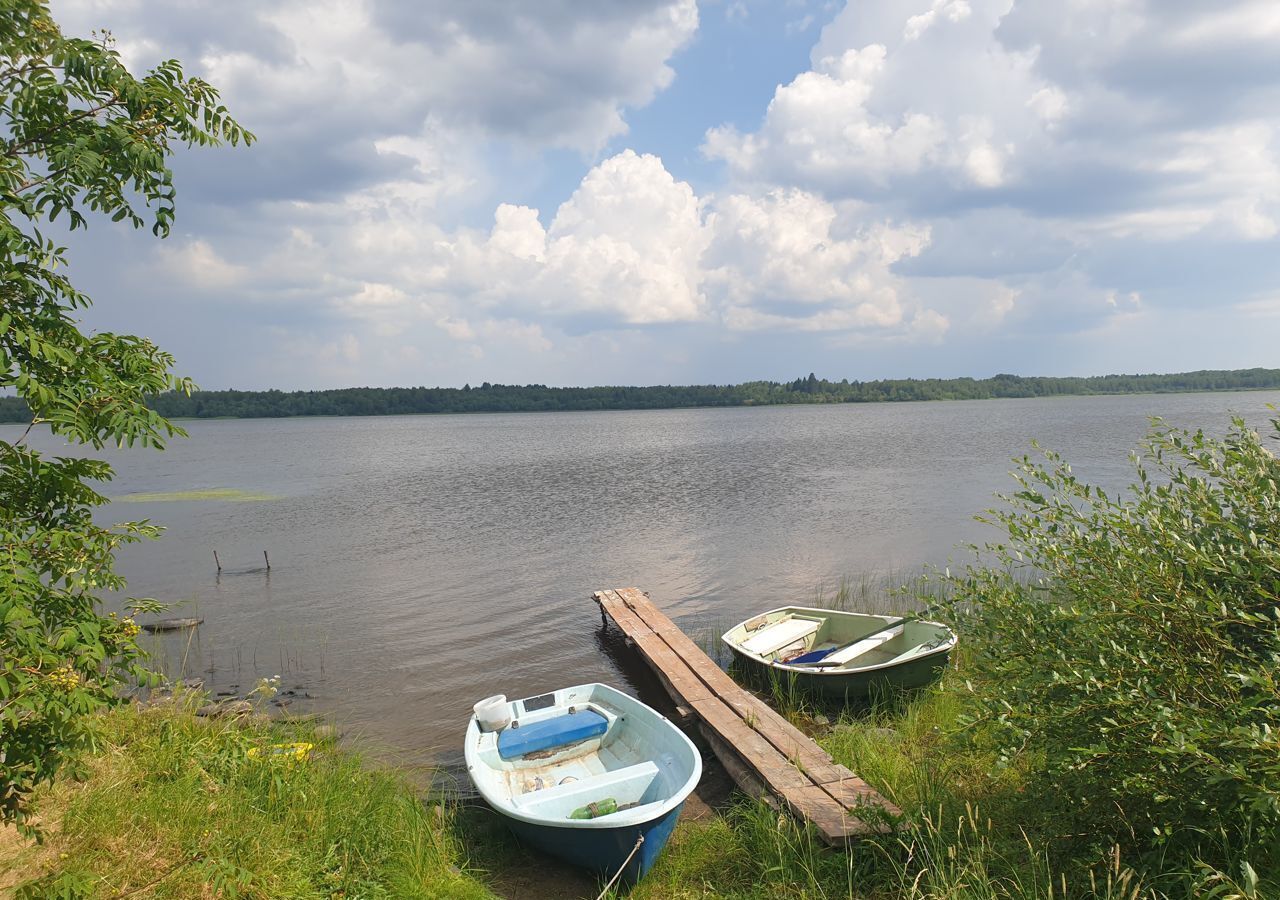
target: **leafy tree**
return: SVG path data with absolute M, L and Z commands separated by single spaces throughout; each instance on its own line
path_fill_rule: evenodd
M 1021 487 L 991 517 L 1008 535 L 1008 543 L 989 548 L 1003 566 L 974 568 L 952 581 L 951 616 L 962 630 L 966 651 L 965 677 L 976 710 L 970 734 L 1030 774 L 1026 795 L 1056 850 L 1084 842 L 1132 847 L 1162 869 L 1237 874 L 1250 864 L 1259 870 L 1280 865 L 1280 515 L 1280 462 L 1238 418 L 1222 440 L 1157 424 L 1135 461 L 1137 479 L 1128 492 L 1116 497 L 1077 479 L 1063 459 L 1050 452 L 1043 463 L 1024 458 L 1017 476 Z
M 73 315 L 91 302 L 67 278 L 65 250 L 39 230 L 48 222 L 84 229 L 93 213 L 165 236 L 173 220 L 175 191 L 167 161 L 175 146 L 249 142 L 253 137 L 229 117 L 210 84 L 184 75 L 179 62 L 166 61 L 140 79 L 127 72 L 106 33 L 89 40 L 64 36 L 42 0 L 6 0 L 0 7 L 0 387 L 17 393 L 38 422 L 74 443 L 100 448 L 107 442 L 158 448 L 180 431 L 143 403 L 146 397 L 168 389 L 190 393 L 190 381 L 169 374 L 173 359 L 144 337 L 79 331 Z M 113 570 L 113 552 L 120 546 L 157 533 L 145 521 L 103 528 L 93 522 L 92 509 L 106 501 L 91 485 L 111 479 L 111 468 L 100 461 L 45 456 L 25 446 L 25 436 L 0 445 L 0 821 L 26 822 L 26 802 L 33 787 L 54 775 L 64 755 L 88 737 L 89 714 L 115 701 L 120 678 L 143 675 L 132 619 L 103 614 L 96 592 L 124 586 Z

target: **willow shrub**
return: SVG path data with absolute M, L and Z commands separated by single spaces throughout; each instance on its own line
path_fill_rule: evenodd
M 1008 542 L 987 546 L 985 562 L 949 579 L 953 592 L 944 610 L 963 631 L 970 709 L 966 735 L 1025 772 L 1028 819 L 1051 848 L 1069 854 L 1119 844 L 1150 872 L 1196 874 L 1273 870 L 1280 859 L 1280 685 L 1280 464 L 1257 433 L 1237 418 L 1224 439 L 1169 427 L 1157 419 L 1134 461 L 1137 481 L 1119 497 L 1080 481 L 1059 454 L 1044 452 L 1042 461 L 1023 458 L 1015 475 L 1021 488 L 985 518 L 1005 531 Z

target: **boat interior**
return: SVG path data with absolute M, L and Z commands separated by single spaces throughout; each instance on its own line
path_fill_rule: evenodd
M 644 820 L 680 791 L 698 767 L 692 758 L 697 753 L 666 720 L 626 695 L 602 685 L 585 685 L 508 703 L 511 722 L 499 731 L 481 731 L 474 718 L 468 736 L 470 773 L 487 800 L 526 820 L 570 820 L 572 812 L 597 803 L 597 809 L 608 809 L 611 800 L 618 810 L 590 817 L 604 825 L 626 812 L 627 821 Z
M 722 637 L 726 642 L 744 652 L 770 663 L 785 664 L 811 651 L 841 649 L 822 660 L 832 665 L 819 671 L 830 673 L 902 663 L 931 652 L 951 642 L 952 633 L 940 624 L 921 620 L 909 621 L 883 631 L 884 626 L 900 617 L 847 613 L 839 613 L 803 607 L 786 607 L 763 614 L 736 626 Z

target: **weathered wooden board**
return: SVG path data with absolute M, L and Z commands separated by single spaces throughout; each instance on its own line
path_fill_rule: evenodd
M 636 643 L 651 664 L 665 679 L 675 693 L 672 699 L 677 703 L 691 704 L 696 701 L 711 699 L 714 695 L 707 687 L 674 652 L 657 635 L 649 634 L 636 638 Z
M 761 799 L 777 810 L 781 807 L 781 802 L 755 773 L 729 745 L 725 743 L 711 726 L 703 722 L 700 726 L 700 731 L 715 754 L 741 791 L 751 797 Z
M 627 636 L 632 637 L 642 633 L 652 633 L 651 629 L 636 615 L 614 591 L 598 591 L 593 597 L 615 621 Z
M 676 702 L 696 715 L 707 741 L 739 786 L 754 796 L 764 795 L 770 802 L 813 824 L 824 840 L 836 845 L 883 827 L 862 821 L 868 805 L 897 816 L 901 812 L 850 770 L 836 763 L 805 734 L 757 697 L 739 686 L 637 588 L 597 591 L 592 597 L 632 641 Z
M 848 809 L 854 810 L 863 805 L 874 806 L 894 816 L 901 815 L 901 810 L 882 796 L 863 780 L 850 773 L 850 777 L 842 780 L 828 782 L 818 785 L 834 799 Z
M 660 638 L 644 625 L 613 591 L 600 591 L 593 596 L 631 640 L 639 646 L 646 661 L 663 682 L 674 702 L 678 704 L 710 698 L 713 694 L 680 657 Z
M 815 784 L 791 790 L 782 795 L 782 799 L 793 814 L 812 823 L 823 837 L 831 843 L 841 842 L 881 830 L 862 821 L 852 812 L 833 800 L 826 792 Z
M 731 746 L 735 748 L 742 757 L 769 786 L 776 791 L 812 786 L 812 781 L 800 770 L 783 757 L 757 733 L 751 729 L 738 717 L 716 699 L 694 702 L 693 708 L 702 720 L 712 727 Z
M 635 613 L 645 627 L 662 637 L 716 694 L 787 758 L 796 762 L 819 784 L 852 779 L 874 793 L 873 789 L 846 768 L 837 764 L 806 735 L 761 700 L 737 684 L 640 591 L 632 587 L 609 592 Z

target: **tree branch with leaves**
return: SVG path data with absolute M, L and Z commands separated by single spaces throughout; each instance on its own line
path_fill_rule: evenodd
M 92 303 L 66 276 L 66 249 L 40 231 L 51 222 L 86 229 L 91 214 L 167 236 L 174 219 L 176 193 L 168 163 L 175 147 L 250 143 L 254 137 L 231 118 L 214 88 L 169 59 L 139 78 L 128 72 L 106 31 L 85 39 L 65 36 L 41 0 L 10 0 L 0 6 L 0 389 L 20 395 L 32 412 L 33 422 L 74 443 L 98 449 L 110 443 L 159 448 L 183 431 L 146 406 L 147 398 L 165 390 L 192 391 L 192 381 L 172 374 L 173 358 L 144 337 L 80 331 L 73 314 Z M 133 619 L 103 612 L 99 592 L 121 590 L 125 583 L 114 571 L 114 552 L 122 545 L 159 534 L 147 521 L 101 527 L 92 512 L 107 499 L 90 485 L 108 482 L 113 472 L 103 461 L 45 456 L 25 445 L 25 434 L 15 442 L 0 441 L 0 819 L 27 828 L 29 794 L 38 784 L 53 777 L 69 753 L 87 740 L 94 712 L 119 700 L 121 683 L 146 677 Z

